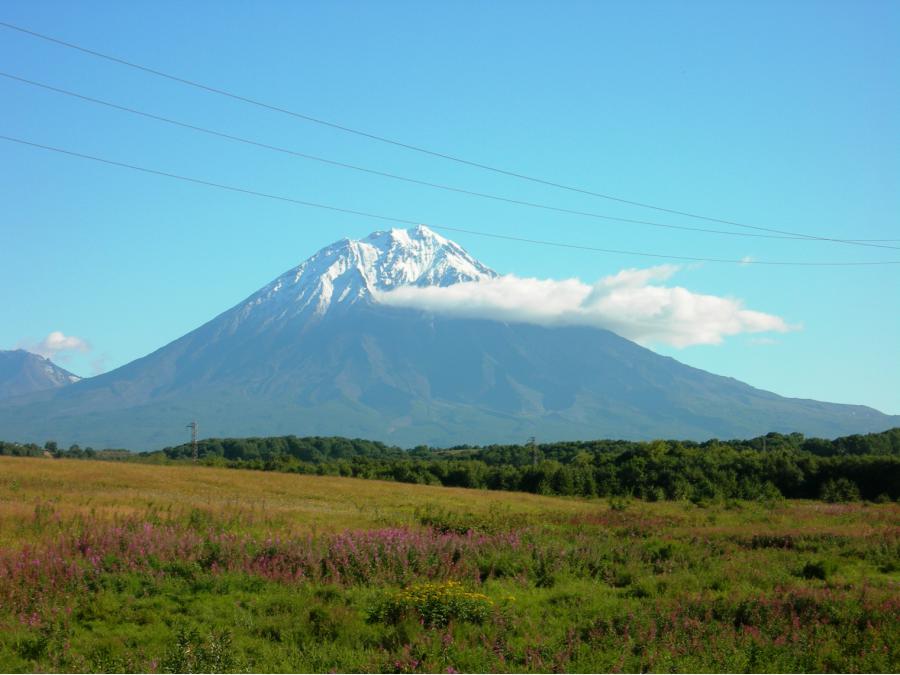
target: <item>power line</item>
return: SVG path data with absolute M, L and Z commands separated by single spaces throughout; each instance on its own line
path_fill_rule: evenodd
M 900 247 L 890 246 L 879 243 L 864 243 L 860 240 L 840 240 L 807 236 L 792 236 L 738 232 L 678 225 L 618 217 L 522 200 L 445 185 L 351 164 L 253 140 L 132 108 L 0 71 L 0 76 L 18 82 L 117 110 L 217 137 L 305 159 L 427 187 L 523 206 L 604 220 L 663 228 L 742 237 L 799 240 L 821 240 L 900 250 Z
M 0 139 L 19 144 L 118 167 L 220 189 L 299 205 L 408 225 L 426 224 L 420 221 L 388 216 L 282 196 L 172 173 L 108 159 L 33 142 L 0 134 Z M 746 265 L 800 266 L 863 266 L 900 264 L 900 260 L 884 261 L 851 261 L 831 262 L 773 261 L 746 259 L 731 259 L 670 255 L 618 249 L 611 249 L 505 235 L 444 225 L 428 224 L 433 229 L 463 233 L 504 240 L 564 248 L 606 253 L 695 262 L 727 263 Z
M 165 72 L 91 49 L 6 22 L 0 21 L 0 26 L 68 48 L 182 84 L 306 121 L 416 152 L 526 181 L 568 191 L 600 198 L 624 204 L 697 219 L 744 228 L 803 238 L 823 240 L 854 245 L 877 245 L 869 242 L 822 237 L 753 225 L 655 205 L 649 203 L 626 199 L 524 174 L 396 140 L 295 111 Z
M 418 225 L 418 221 L 394 218 L 366 212 L 354 210 L 255 191 L 205 180 L 148 168 L 59 148 L 36 143 L 3 135 L 0 135 L 0 139 L 97 162 L 151 174 L 241 193 L 317 208 L 405 224 Z

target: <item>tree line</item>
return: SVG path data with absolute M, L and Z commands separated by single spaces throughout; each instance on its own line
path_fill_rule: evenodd
M 610 440 L 510 445 L 464 446 L 440 450 L 422 446 L 407 450 L 375 441 L 334 437 L 273 437 L 200 440 L 197 453 L 202 464 L 235 468 L 356 477 L 445 486 L 518 491 L 552 495 L 595 497 L 630 496 L 651 500 L 679 500 L 805 498 L 833 501 L 870 500 L 897 500 L 900 496 L 900 427 L 885 432 L 828 439 L 806 438 L 801 434 L 769 434 L 755 439 L 701 442 L 664 440 L 645 442 Z M 61 449 L 51 442 L 43 446 L 0 443 L 0 454 L 37 455 L 159 463 L 184 462 L 192 460 L 193 449 L 190 443 L 145 453 L 129 453 L 123 450 Z

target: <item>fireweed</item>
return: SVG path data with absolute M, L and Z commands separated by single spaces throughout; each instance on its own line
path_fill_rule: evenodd
M 237 572 L 283 583 L 322 583 L 340 585 L 392 584 L 403 585 L 417 579 L 480 579 L 480 560 L 499 551 L 513 552 L 524 546 L 517 533 L 487 535 L 470 532 L 465 534 L 398 528 L 348 532 L 326 536 L 284 539 L 276 536 L 261 538 L 222 532 L 198 532 L 187 527 L 134 521 L 111 525 L 99 523 L 73 536 L 62 536 L 47 546 L 26 546 L 17 551 L 0 552 L 0 603 L 30 617 L 36 608 L 66 594 L 90 587 L 92 581 L 102 575 L 133 572 L 158 576 L 176 573 L 186 564 L 211 573 Z
M 50 527 L 46 513 L 37 514 L 45 528 L 41 543 L 0 551 L 0 665 L 10 670 L 123 671 L 253 669 L 257 670 L 468 671 L 897 671 L 900 636 L 900 588 L 896 576 L 900 537 L 890 509 L 816 511 L 798 506 L 811 522 L 757 507 L 702 509 L 690 505 L 661 507 L 630 503 L 622 510 L 602 509 L 581 518 L 532 519 L 506 532 L 461 531 L 470 519 L 454 516 L 453 527 L 402 527 L 294 537 L 236 532 L 215 517 L 91 519 Z M 809 573 L 821 562 L 827 575 Z

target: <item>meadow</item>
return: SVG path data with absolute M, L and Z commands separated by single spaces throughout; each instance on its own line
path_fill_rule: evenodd
M 345 478 L 217 468 L 0 456 L 0 671 L 85 671 L 210 672 L 215 671 L 534 672 L 661 671 L 897 672 L 900 668 L 900 509 L 898 503 L 836 503 L 768 497 L 755 500 L 662 501 L 568 498 Z

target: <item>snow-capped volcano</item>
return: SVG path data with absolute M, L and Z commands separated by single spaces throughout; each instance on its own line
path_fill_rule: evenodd
M 408 230 L 378 231 L 360 240 L 344 239 L 326 247 L 235 306 L 159 350 L 108 373 L 66 386 L 0 401 L 0 438 L 148 449 L 184 441 L 185 424 L 196 419 L 207 436 L 340 435 L 381 440 L 403 445 L 519 442 L 530 436 L 560 440 L 599 438 L 728 438 L 754 436 L 773 430 L 832 436 L 886 429 L 900 422 L 869 408 L 786 398 L 683 365 L 605 330 L 583 326 L 551 327 L 483 319 L 456 318 L 378 302 L 378 294 L 406 285 L 441 286 L 493 278 L 496 274 L 454 243 L 422 226 Z
M 284 318 L 301 315 L 322 316 L 339 305 L 352 305 L 361 301 L 371 301 L 374 291 L 386 291 L 403 285 L 444 286 L 466 281 L 474 281 L 496 277 L 496 273 L 471 256 L 457 244 L 421 225 L 411 229 L 396 229 L 375 232 L 361 240 L 343 239 L 322 249 L 295 268 L 289 270 L 246 300 L 241 311 L 242 319 L 261 313 Z

